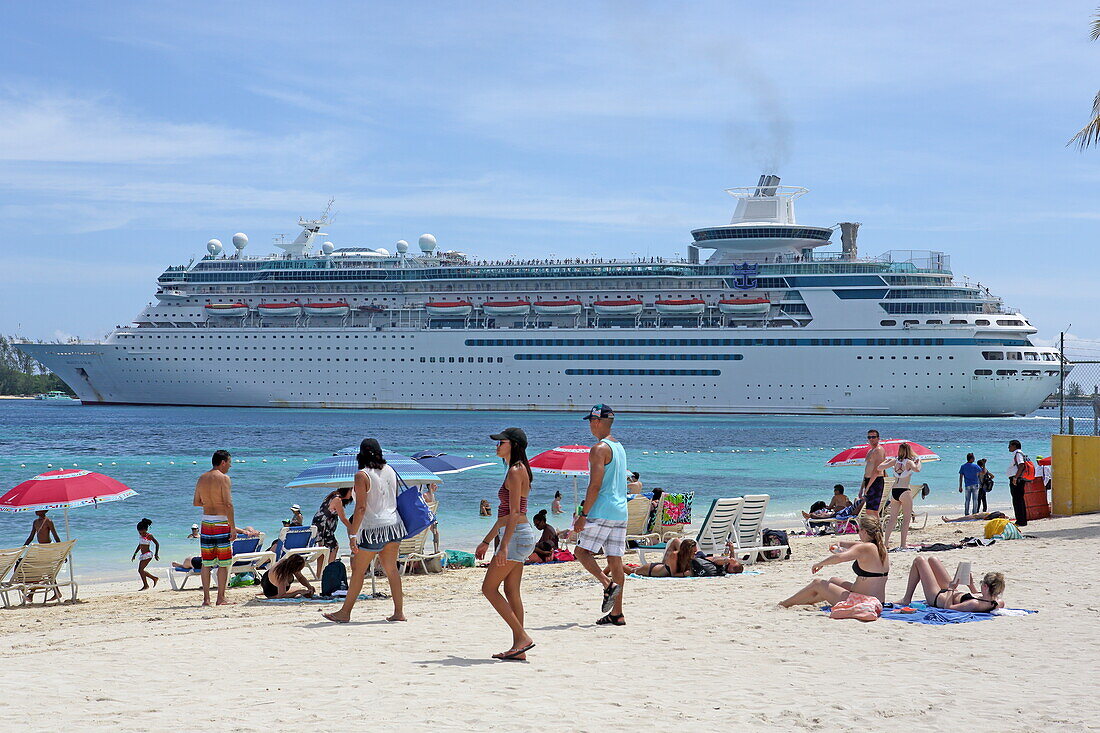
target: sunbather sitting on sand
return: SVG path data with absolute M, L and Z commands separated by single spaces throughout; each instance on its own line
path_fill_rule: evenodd
M 992 512 L 981 512 L 958 517 L 956 518 L 950 518 L 946 516 L 941 516 L 942 521 L 946 523 L 973 521 L 979 521 L 1006 518 L 1005 514 L 998 511 Z
M 937 608 L 974 613 L 987 613 L 1005 606 L 1004 602 L 1001 598 L 1005 585 L 1003 573 L 991 572 L 984 576 L 980 590 L 975 585 L 973 575 L 969 574 L 968 586 L 971 592 L 960 592 L 956 590 L 958 584 L 948 573 L 944 565 L 936 558 L 916 557 L 911 568 L 906 594 L 901 601 L 902 605 L 911 603 L 918 581 L 923 587 L 927 605 Z
M 302 573 L 306 563 L 304 556 L 297 554 L 288 554 L 260 577 L 260 584 L 263 592 L 263 596 L 269 599 L 281 598 L 312 597 L 316 591 Z M 295 580 L 305 587 L 302 589 L 290 589 Z
M 675 538 L 668 542 L 663 560 L 659 563 L 648 563 L 633 570 L 634 574 L 652 577 L 691 577 L 695 574 L 692 563 L 693 558 L 704 559 L 718 566 L 727 574 L 734 574 L 743 572 L 743 564 L 734 556 L 734 546 L 727 542 L 727 556 L 707 555 L 698 549 L 697 541 L 687 538 Z
M 851 561 L 853 570 L 857 577 L 854 583 L 835 577 L 828 580 L 820 579 L 814 580 L 799 592 L 779 604 L 784 607 L 814 604 L 821 602 L 835 604 L 845 599 L 852 593 L 868 596 L 884 601 L 886 583 L 889 572 L 889 556 L 886 549 L 881 525 L 877 517 L 864 514 L 859 521 L 859 542 L 838 541 L 838 551 L 812 566 L 812 572 L 816 573 L 824 566 Z

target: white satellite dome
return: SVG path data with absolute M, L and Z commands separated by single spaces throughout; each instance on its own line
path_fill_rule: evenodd
M 212 256 L 216 256 L 222 252 L 223 246 L 220 240 L 215 238 L 210 240 L 209 240 L 206 246 L 208 253 Z
M 397 241 L 395 245 L 397 252 L 403 254 L 408 252 L 409 247 L 409 243 L 405 240 L 402 239 Z
M 384 256 L 388 256 L 391 254 L 390 253 L 387 249 L 383 248 L 377 248 L 375 251 L 380 255 Z
M 249 240 L 246 234 L 239 232 L 232 236 L 232 242 L 235 248 L 239 251 L 244 249 L 248 245 Z
M 418 242 L 420 248 L 422 252 L 429 253 L 434 251 L 437 245 L 437 241 L 434 235 L 428 233 L 420 235 Z
M 326 255 L 332 254 L 335 249 L 335 245 L 330 241 L 324 241 L 321 247 L 322 252 Z

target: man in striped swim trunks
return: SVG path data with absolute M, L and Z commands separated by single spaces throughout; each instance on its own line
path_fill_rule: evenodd
M 232 463 L 230 454 L 224 450 L 217 450 L 212 457 L 212 469 L 202 474 L 196 483 L 193 506 L 202 507 L 203 513 L 199 535 L 202 567 L 201 576 L 204 594 L 203 606 L 210 606 L 210 591 L 211 569 L 217 567 L 217 605 L 225 605 L 229 603 L 226 598 L 229 568 L 232 564 L 232 542 L 236 537 L 234 511 L 231 494 L 231 480 L 227 475 Z

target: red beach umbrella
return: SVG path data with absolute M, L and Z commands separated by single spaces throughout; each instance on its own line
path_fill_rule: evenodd
M 579 504 L 577 476 L 589 476 L 589 459 L 590 447 L 583 445 L 567 445 L 542 452 L 529 460 L 532 471 L 547 473 L 573 476 L 574 498 L 574 508 Z
M 879 445 L 884 448 L 887 457 L 897 457 L 898 446 L 903 443 L 908 443 L 915 455 L 922 461 L 928 462 L 940 460 L 939 456 L 929 448 L 913 441 L 898 439 L 880 441 Z M 850 448 L 838 454 L 828 461 L 826 465 L 831 466 L 850 466 L 863 464 L 870 449 L 870 445 L 862 444 Z
M 0 511 L 19 512 L 55 509 L 63 509 L 65 513 L 66 540 L 71 539 L 68 515 L 69 508 L 84 506 L 123 499 L 136 495 L 135 491 L 118 481 L 105 475 L 82 469 L 63 469 L 44 473 L 21 483 L 0 497 Z M 69 558 L 70 580 L 73 580 L 73 561 Z
M 589 474 L 589 459 L 590 447 L 583 445 L 567 445 L 545 451 L 530 459 L 529 463 L 533 471 L 577 476 Z

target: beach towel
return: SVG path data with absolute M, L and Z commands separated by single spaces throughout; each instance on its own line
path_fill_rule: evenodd
M 993 535 L 991 539 L 1010 540 L 1024 539 L 1024 537 L 1015 524 L 1008 522 L 999 533 Z
M 883 609 L 883 604 L 877 598 L 857 593 L 851 592 L 847 597 L 830 608 L 830 619 L 854 619 L 864 622 L 870 622 L 878 619 Z
M 1012 523 L 1006 518 L 1000 518 L 987 521 L 984 527 L 984 534 L 987 539 L 992 538 L 996 535 L 1001 533 L 1007 524 Z
M 306 597 L 286 598 L 280 599 L 270 598 L 257 598 L 256 600 L 263 603 L 331 603 L 338 602 L 342 603 L 346 599 L 342 596 L 338 597 L 323 597 L 319 596 L 310 598 Z M 360 594 L 357 600 L 369 600 L 371 596 L 364 594 Z
M 1021 609 L 1000 609 L 1001 613 L 971 613 L 934 608 L 920 602 L 914 602 L 907 607 L 914 609 L 914 613 L 901 613 L 901 604 L 885 604 L 879 618 L 886 620 L 891 620 L 928 625 L 947 625 L 981 621 L 993 619 L 998 615 L 1028 615 L 1038 612 Z M 831 611 L 830 607 L 826 606 L 821 609 L 826 612 Z
M 664 499 L 663 510 L 659 519 L 662 527 L 691 524 L 691 509 L 694 492 L 676 494 L 665 493 L 662 498 Z M 654 527 L 654 531 L 660 531 L 658 527 Z

